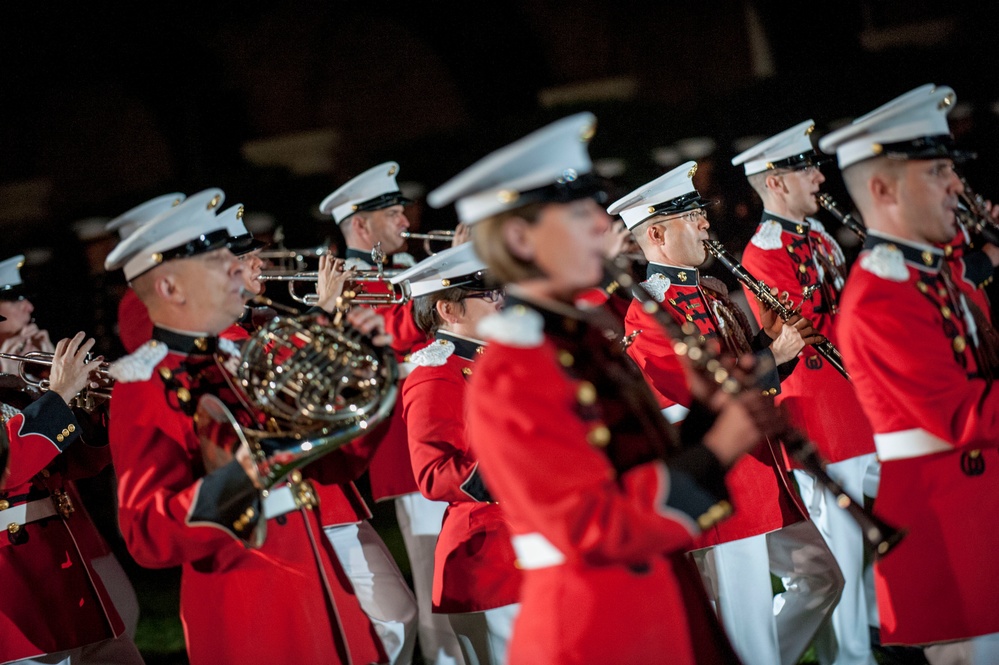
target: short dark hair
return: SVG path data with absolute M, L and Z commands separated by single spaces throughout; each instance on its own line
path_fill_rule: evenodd
M 437 311 L 436 304 L 441 301 L 454 302 L 464 313 L 464 305 L 462 301 L 466 296 L 475 291 L 461 287 L 451 287 L 413 298 L 413 316 L 417 326 L 428 338 L 433 337 L 436 333 L 445 323 Z

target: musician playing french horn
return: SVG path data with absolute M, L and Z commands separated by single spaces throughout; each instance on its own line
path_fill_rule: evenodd
M 120 269 L 146 307 L 155 326 L 152 339 L 111 367 L 116 381 L 111 407 L 111 450 L 118 476 L 119 524 L 128 549 L 138 563 L 148 567 L 182 566 L 181 612 L 190 663 L 303 662 L 387 662 L 387 657 L 368 617 L 363 612 L 323 531 L 319 513 L 347 465 L 334 454 L 269 488 L 265 496 L 259 491 L 260 474 L 245 443 L 227 458 L 197 436 L 193 416 L 201 395 L 216 395 L 247 425 L 259 415 L 242 407 L 225 376 L 225 363 L 237 360 L 235 344 L 217 336 L 242 314 L 244 304 L 242 264 L 228 248 L 230 234 L 215 212 L 224 197 L 221 190 L 207 190 L 191 197 L 123 240 L 106 259 L 107 270 Z M 253 539 L 263 525 L 267 529 L 262 544 Z M 262 598 L 270 609 L 263 620 L 259 609 Z
M 820 156 L 812 146 L 813 120 L 805 120 L 751 147 L 732 159 L 733 165 L 742 166 L 749 183 L 763 202 L 762 221 L 742 253 L 742 264 L 754 276 L 786 294 L 804 316 L 811 320 L 818 334 L 837 344 L 835 326 L 839 318 L 839 295 L 846 279 L 843 250 L 814 216 L 820 208 L 816 198 L 825 179 L 819 167 L 830 158 Z M 808 434 L 828 464 L 825 470 L 854 497 L 874 496 L 879 469 L 871 430 L 852 384 L 812 346 L 801 349 L 799 367 L 788 377 L 776 399 L 788 412 L 794 424 Z M 843 594 L 832 616 L 830 626 L 815 643 L 821 662 L 842 665 L 873 665 L 868 624 L 877 620 L 868 616 L 868 597 L 872 590 L 865 588 L 864 564 L 865 550 L 860 529 L 847 513 L 836 509 L 834 496 L 820 487 L 809 472 L 799 467 L 793 470 L 803 502 L 836 557 L 845 581 Z
M 736 463 L 726 478 L 735 510 L 733 517 L 704 533 L 691 549 L 735 649 L 746 663 L 795 663 L 834 607 L 842 584 L 834 559 L 803 509 L 792 486 L 779 441 L 767 439 Z M 641 285 L 676 322 L 694 324 L 702 337 L 719 344 L 730 359 L 754 353 L 758 363 L 772 367 L 758 387 L 769 398 L 782 390 L 781 380 L 797 370 L 797 355 L 805 345 L 821 340 L 807 319 L 799 315 L 785 321 L 759 303 L 762 328 L 755 336 L 741 308 L 728 298 L 724 284 L 697 269 L 708 258 L 704 244 L 710 225 L 706 211 L 711 202 L 701 198 L 692 181 L 697 165 L 691 160 L 621 198 L 607 209 L 610 214 L 621 215 L 648 261 L 647 278 Z M 637 299 L 632 301 L 625 319 L 625 332 L 631 342 L 627 352 L 642 370 L 670 421 L 684 421 L 691 403 L 689 387 L 669 339 Z M 784 580 L 786 587 L 774 604 L 770 573 Z

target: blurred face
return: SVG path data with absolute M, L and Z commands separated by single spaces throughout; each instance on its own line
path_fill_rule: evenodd
M 451 315 L 454 320 L 446 323 L 445 329 L 464 336 L 475 338 L 478 322 L 486 316 L 497 313 L 501 309 L 504 299 L 501 291 L 490 291 L 486 292 L 476 292 L 465 296 L 461 301 L 462 307 L 451 307 Z
M 544 274 L 542 287 L 552 298 L 569 299 L 580 290 L 597 285 L 602 278 L 606 246 L 606 234 L 610 225 L 610 218 L 602 207 L 591 199 L 582 199 L 565 204 L 553 203 L 545 205 L 534 224 L 525 226 L 522 242 L 518 242 L 516 254 L 523 259 L 533 261 Z
M 368 236 L 372 247 L 380 241 L 382 251 L 388 254 L 392 254 L 404 250 L 408 241 L 401 237 L 400 233 L 409 229 L 409 222 L 404 213 L 404 208 L 401 204 L 380 210 L 365 213 Z
M 262 294 L 265 287 L 264 283 L 259 278 L 263 269 L 264 262 L 259 255 L 260 250 L 253 250 L 255 251 L 240 256 L 239 259 L 242 265 L 242 270 L 244 285 L 248 293 L 248 298 Z
M 697 267 L 706 260 L 706 251 L 702 242 L 709 238 L 708 231 L 710 224 L 704 208 L 671 216 L 656 224 L 662 229 L 662 251 L 666 263 L 678 266 Z
M 8 320 L 0 322 L 0 337 L 7 337 L 15 335 L 20 331 L 31 321 L 34 308 L 31 302 L 26 299 L 9 301 L 5 300 L 0 300 L 0 316 L 4 316 Z
M 216 334 L 227 328 L 242 315 L 245 300 L 244 293 L 246 289 L 241 261 L 227 249 L 225 248 L 177 261 L 174 270 L 189 321 L 201 331 Z
M 825 178 L 818 167 L 813 166 L 786 172 L 780 176 L 784 185 L 785 203 L 790 217 L 795 220 L 801 220 L 818 212 L 819 206 L 816 197 L 819 192 L 821 184 L 825 182 Z
M 948 159 L 931 160 L 910 160 L 905 163 L 899 178 L 897 201 L 902 217 L 902 222 L 910 232 L 913 239 L 925 243 L 945 243 L 951 241 L 957 232 L 955 212 L 963 187 L 954 170 L 952 161 Z

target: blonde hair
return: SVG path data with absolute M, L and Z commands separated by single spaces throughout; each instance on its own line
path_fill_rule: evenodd
M 507 246 L 503 232 L 504 225 L 511 219 L 522 219 L 532 225 L 537 222 L 545 203 L 532 203 L 521 207 L 503 212 L 476 223 L 471 227 L 473 244 L 477 255 L 486 264 L 493 279 L 503 284 L 520 282 L 530 279 L 543 276 L 542 272 L 533 262 L 524 260 L 514 255 Z

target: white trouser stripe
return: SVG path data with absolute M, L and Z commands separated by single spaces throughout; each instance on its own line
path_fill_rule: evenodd
M 874 438 L 879 459 L 883 461 L 902 459 L 924 456 L 947 451 L 953 451 L 954 447 L 942 439 L 921 428 L 917 428 L 886 433 L 875 434 Z
M 512 544 L 516 554 L 519 567 L 526 570 L 550 567 L 560 565 L 566 561 L 565 556 L 540 533 L 529 533 L 531 534 L 516 535 L 512 537 Z

